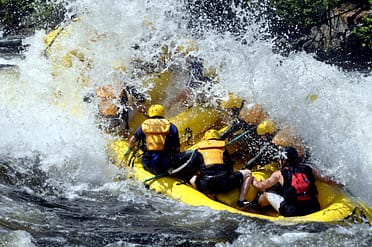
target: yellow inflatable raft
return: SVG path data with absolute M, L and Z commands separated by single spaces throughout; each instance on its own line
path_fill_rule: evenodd
M 155 175 L 143 169 L 141 164 L 140 151 L 135 154 L 130 154 L 127 158 L 123 155 L 127 149 L 127 142 L 122 140 L 116 140 L 110 146 L 110 154 L 116 165 L 120 168 L 125 170 L 128 177 L 133 178 L 143 182 L 148 188 L 190 205 L 197 206 L 207 206 L 215 210 L 224 210 L 242 215 L 280 223 L 293 224 L 312 222 L 343 223 L 352 222 L 368 222 L 372 225 L 372 209 L 357 201 L 351 196 L 340 188 L 336 186 L 332 186 L 318 182 L 316 184 L 318 191 L 318 198 L 322 209 L 315 213 L 309 215 L 298 217 L 283 217 L 273 210 L 263 212 L 259 212 L 252 209 L 251 211 L 243 211 L 238 209 L 236 203 L 239 193 L 238 189 L 224 194 L 218 194 L 213 199 L 194 189 L 188 184 L 183 182 L 176 178 L 169 176 Z M 195 108 L 182 113 L 172 118 L 173 122 L 181 126 L 181 130 L 185 128 L 191 128 L 193 135 L 193 139 L 205 131 L 205 129 L 214 126 L 218 113 L 206 110 Z M 276 169 L 275 164 L 271 164 L 252 172 L 257 179 L 262 180 L 266 178 Z M 247 200 L 252 201 L 258 192 L 252 185 L 247 196 Z M 204 112 L 200 115 L 194 115 L 191 119 L 188 114 L 196 113 Z M 209 116 L 207 121 L 204 114 Z M 201 122 L 203 118 L 207 122 Z

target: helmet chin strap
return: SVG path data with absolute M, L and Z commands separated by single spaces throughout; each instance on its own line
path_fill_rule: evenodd
M 279 162 L 279 168 L 283 168 L 288 167 L 290 166 L 287 160 L 281 159 Z

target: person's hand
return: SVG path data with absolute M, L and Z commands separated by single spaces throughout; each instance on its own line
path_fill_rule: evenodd
M 83 98 L 83 102 L 90 103 L 92 102 L 92 98 L 95 96 L 91 94 L 87 94 L 89 95 L 85 95 Z
M 138 104 L 137 107 L 137 109 L 140 113 L 145 114 L 147 113 L 146 108 L 146 106 L 142 104 Z
M 128 148 L 124 154 L 125 157 L 129 155 L 131 151 L 131 149 L 129 146 Z
M 346 188 L 345 187 L 345 185 L 341 183 L 337 183 L 337 187 L 338 186 L 342 189 Z
M 261 181 L 258 181 L 253 175 L 252 183 L 253 187 L 257 188 L 257 183 Z

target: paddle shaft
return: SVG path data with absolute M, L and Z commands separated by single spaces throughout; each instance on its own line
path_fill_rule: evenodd
M 169 171 L 168 172 L 159 174 L 144 180 L 144 184 L 145 183 L 152 180 L 169 175 L 171 175 L 176 173 L 180 171 L 187 166 L 191 162 L 193 157 L 196 152 L 196 150 L 194 150 L 190 158 L 189 159 L 189 160 L 179 167 L 177 169 Z
M 145 183 L 152 180 L 163 177 L 169 175 L 170 175 L 167 171 L 166 173 L 162 173 L 149 178 L 144 180 L 143 183 Z
M 268 145 L 266 142 L 264 145 L 257 154 L 246 163 L 243 167 L 243 169 L 247 169 L 248 167 L 248 170 L 250 166 L 258 157 L 262 156 L 261 155 Z
M 226 147 L 232 144 L 240 139 L 244 136 L 249 133 L 256 128 L 255 127 L 255 126 L 252 127 L 242 133 L 235 137 L 226 144 L 225 147 Z

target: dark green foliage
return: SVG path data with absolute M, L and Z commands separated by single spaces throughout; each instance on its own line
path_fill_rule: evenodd
M 367 48 L 372 49 L 372 14 L 368 15 L 370 16 L 365 16 L 362 20 L 362 25 L 358 26 L 353 29 L 353 31 L 361 41 L 362 42 L 362 46 Z M 372 4 L 372 0 L 369 0 L 369 9 L 371 8 Z
M 49 30 L 54 28 L 63 20 L 65 11 L 62 4 L 56 4 L 51 1 L 45 0 L 0 0 L 0 23 L 3 28 L 4 35 L 31 33 L 37 29 L 45 29 Z
M 277 19 L 274 26 L 274 30 L 276 33 L 280 33 L 284 30 L 288 31 L 293 36 L 308 34 L 313 26 L 316 26 L 321 24 L 326 23 L 329 18 L 329 13 L 332 8 L 336 6 L 339 1 L 335 0 L 272 0 L 271 3 L 274 13 L 274 19 Z
M 276 49 L 282 52 L 289 52 L 295 50 L 303 50 L 316 53 L 318 58 L 323 61 L 342 64 L 342 61 L 355 62 L 361 64 L 370 64 L 371 60 L 372 46 L 372 16 L 371 12 L 372 0 L 268 0 L 270 25 L 272 35 L 277 38 Z M 338 26 L 342 21 L 342 25 Z
M 31 6 L 32 2 L 32 0 L 21 0 L 17 1 L 5 0 L 1 0 L 0 5 L 1 13 L 0 11 L 1 22 L 5 27 L 5 31 L 7 32 L 9 28 L 15 28 L 13 29 L 18 30 L 22 27 L 19 25 L 24 17 L 31 14 L 32 12 L 33 7 Z

